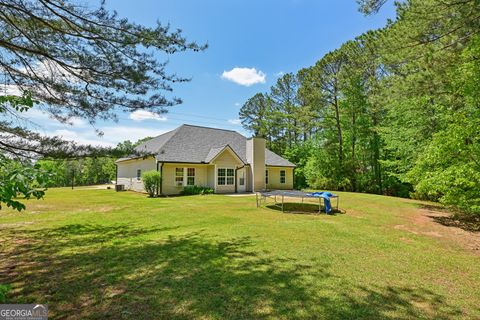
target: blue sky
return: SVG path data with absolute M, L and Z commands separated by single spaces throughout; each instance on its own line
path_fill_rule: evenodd
M 395 14 L 392 2 L 388 2 L 378 15 L 367 17 L 358 12 L 356 0 L 135 0 L 107 0 L 107 7 L 118 12 L 119 16 L 144 25 L 153 26 L 157 20 L 163 23 L 170 23 L 172 28 L 180 28 L 188 39 L 201 43 L 209 43 L 209 48 L 203 53 L 181 53 L 170 56 L 167 70 L 192 79 L 192 81 L 174 86 L 175 95 L 183 99 L 183 104 L 172 108 L 164 117 L 155 117 L 147 113 L 119 113 L 119 123 L 98 121 L 96 127 L 106 134 L 102 137 L 96 136 L 93 128 L 81 119 L 74 119 L 72 126 L 57 123 L 34 109 L 30 114 L 33 121 L 40 124 L 39 131 L 48 134 L 55 134 L 84 143 L 111 145 L 126 139 L 134 141 L 146 135 L 157 135 L 185 123 L 231 129 L 247 134 L 238 123 L 238 112 L 242 104 L 255 93 L 268 91 L 282 73 L 297 71 L 301 68 L 311 66 L 326 53 L 338 47 L 344 42 L 355 37 L 368 30 L 383 27 L 389 18 L 393 19 Z M 93 6 L 99 3 L 94 0 L 88 0 Z

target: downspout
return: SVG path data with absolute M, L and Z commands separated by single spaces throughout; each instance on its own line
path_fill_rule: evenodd
M 158 186 L 157 184 L 157 191 L 156 189 L 157 195 L 158 197 L 160 194 L 160 189 L 161 181 Z M 156 171 L 159 172 L 159 163 L 157 160 L 156 165 Z
M 295 177 L 295 171 L 296 167 L 293 167 L 292 172 L 292 180 L 293 178 L 292 185 L 292 189 L 296 190 L 294 189 L 296 189 L 295 186 L 296 188 Z
M 118 165 L 119 164 L 115 163 L 116 170 L 115 171 L 115 186 L 119 185 L 118 184 Z
M 160 168 L 160 189 L 159 194 L 162 195 L 163 193 L 163 170 L 164 162 L 162 162 Z

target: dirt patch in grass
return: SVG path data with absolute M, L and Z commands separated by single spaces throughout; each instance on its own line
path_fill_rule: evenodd
M 468 225 L 465 220 L 459 219 L 451 212 L 447 208 L 439 206 L 421 204 L 418 209 L 414 210 L 414 213 L 408 216 L 409 223 L 405 224 L 395 225 L 394 228 L 412 233 L 418 235 L 418 234 L 436 238 L 445 241 L 456 243 L 480 256 L 480 233 L 475 227 L 476 219 Z

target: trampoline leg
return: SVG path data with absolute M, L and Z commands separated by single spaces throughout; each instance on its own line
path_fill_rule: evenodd
M 284 197 L 282 194 L 282 214 L 284 211 Z
M 259 206 L 259 204 L 258 193 L 256 193 L 256 203 L 257 209 Z
M 321 212 L 321 199 L 323 199 L 319 197 L 319 205 L 318 214 L 322 213 Z
M 336 208 L 338 212 L 339 206 L 339 197 L 337 197 L 337 208 Z

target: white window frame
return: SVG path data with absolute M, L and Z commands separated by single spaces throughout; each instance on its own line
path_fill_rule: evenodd
M 187 167 L 184 171 L 186 175 L 186 185 L 189 186 L 193 186 L 195 185 L 196 175 L 196 168 L 191 167 Z M 191 168 L 193 171 L 193 176 L 189 175 L 188 172 Z M 193 184 L 189 184 L 189 178 L 193 178 Z
M 267 168 L 265 171 L 265 184 L 268 185 L 269 183 L 269 171 Z
M 218 186 L 231 186 L 235 185 L 235 168 L 231 167 L 217 167 L 216 171 L 217 175 L 217 179 L 216 181 Z M 221 169 L 225 170 L 225 175 L 221 175 L 219 174 L 219 170 L 223 170 Z M 221 183 L 219 183 L 219 178 L 223 178 L 225 179 L 223 184 Z M 233 175 L 228 175 L 228 170 L 232 170 L 233 171 Z M 228 179 L 231 178 L 232 183 L 228 183 Z
M 174 174 L 174 185 L 177 187 L 183 187 L 185 182 L 185 168 L 183 167 L 175 167 Z M 182 170 L 182 174 L 181 175 L 177 175 L 177 170 L 180 169 Z M 177 182 L 177 178 L 181 178 L 182 180 L 180 181 L 179 179 Z
M 175 167 L 174 174 L 174 185 L 177 187 L 190 186 L 194 186 L 196 181 L 196 168 L 194 167 Z M 189 168 L 194 170 L 194 175 L 189 177 L 188 172 Z M 177 175 L 177 169 L 182 169 L 182 175 Z M 193 178 L 193 184 L 188 184 L 188 182 L 189 178 Z M 179 180 L 177 183 L 177 178 L 182 178 L 181 183 Z
M 280 182 L 281 184 L 285 184 L 286 182 L 286 170 L 280 170 L 279 174 L 280 178 Z M 282 177 L 282 173 L 283 171 L 283 175 Z M 283 181 L 282 183 L 282 179 L 283 177 Z

